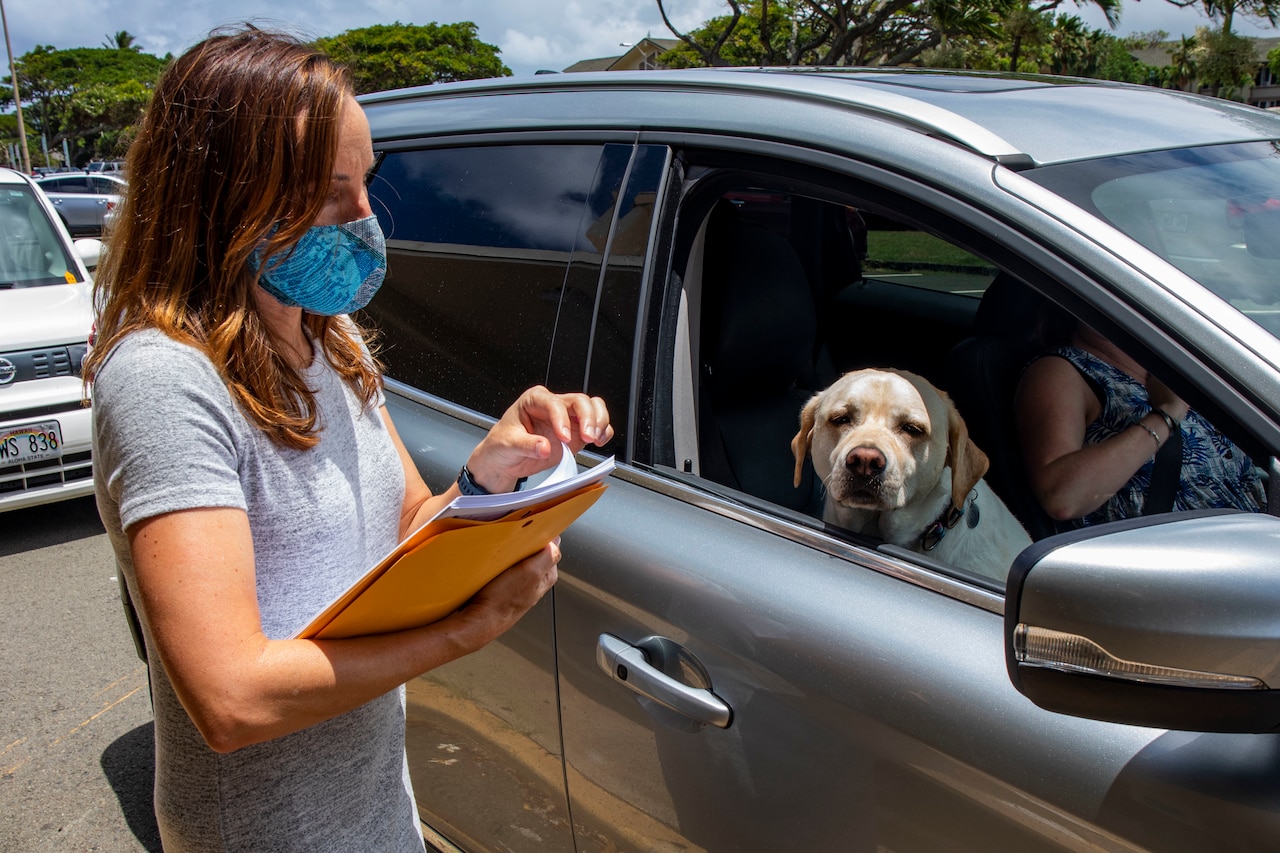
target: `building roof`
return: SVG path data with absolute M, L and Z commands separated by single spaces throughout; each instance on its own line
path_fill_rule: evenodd
M 613 56 L 591 59 L 581 60 L 568 67 L 563 69 L 564 72 L 575 72 L 606 71 L 619 60 L 622 56 Z
M 564 69 L 565 73 L 574 72 L 623 70 L 633 70 L 639 67 L 642 60 L 647 57 L 663 53 L 680 44 L 680 40 L 660 38 L 645 37 L 631 46 L 627 52 L 618 56 L 581 60 Z

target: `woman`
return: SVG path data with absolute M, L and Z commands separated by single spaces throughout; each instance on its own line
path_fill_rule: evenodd
M 559 553 L 555 543 L 503 573 L 455 615 L 417 630 L 337 641 L 291 640 L 309 619 L 404 536 L 459 493 L 458 486 L 433 496 L 420 478 L 382 403 L 380 376 L 355 323 L 345 315 L 368 302 L 386 269 L 381 235 L 363 184 L 374 162 L 368 126 L 342 69 L 295 40 L 251 29 L 212 36 L 175 61 L 161 79 L 128 158 L 130 185 L 98 278 L 98 341 L 85 369 L 94 391 L 97 494 L 100 510 L 143 626 L 151 670 L 157 753 L 155 804 L 165 850 L 423 850 L 404 755 L 404 682 L 481 647 L 513 625 L 554 584 Z M 602 400 L 533 389 L 522 395 L 478 445 L 458 479 L 469 490 L 507 491 L 557 460 L 561 441 L 575 450 L 613 436 Z
M 1142 515 L 1148 502 L 1157 453 L 1176 429 L 1182 446 L 1176 484 L 1171 486 L 1174 511 L 1225 507 L 1257 512 L 1266 504 L 1261 478 L 1248 456 L 1154 376 L 1108 339 L 1090 327 L 1048 308 L 1041 318 L 1041 337 L 1051 349 L 1024 370 L 1015 399 L 1018 432 L 1030 485 L 1043 509 L 1063 530 Z

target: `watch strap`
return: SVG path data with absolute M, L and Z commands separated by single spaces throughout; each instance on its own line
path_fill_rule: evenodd
M 464 464 L 459 473 L 457 480 L 459 491 L 465 496 L 485 496 L 493 493 L 482 486 L 476 481 L 466 465 Z M 513 492 L 519 492 L 528 478 L 521 477 L 517 481 Z

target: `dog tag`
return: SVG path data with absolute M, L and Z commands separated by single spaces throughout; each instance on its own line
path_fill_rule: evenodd
M 973 529 L 979 524 L 980 518 L 979 508 L 976 501 L 971 501 L 966 515 L 968 528 Z

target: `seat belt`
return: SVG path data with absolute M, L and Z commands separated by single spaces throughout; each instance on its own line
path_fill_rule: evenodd
M 1172 510 L 1179 484 L 1182 464 L 1182 443 L 1181 428 L 1179 424 L 1170 433 L 1168 440 L 1160 447 L 1155 456 L 1150 483 L 1145 497 L 1142 515 L 1150 515 L 1168 512 Z

